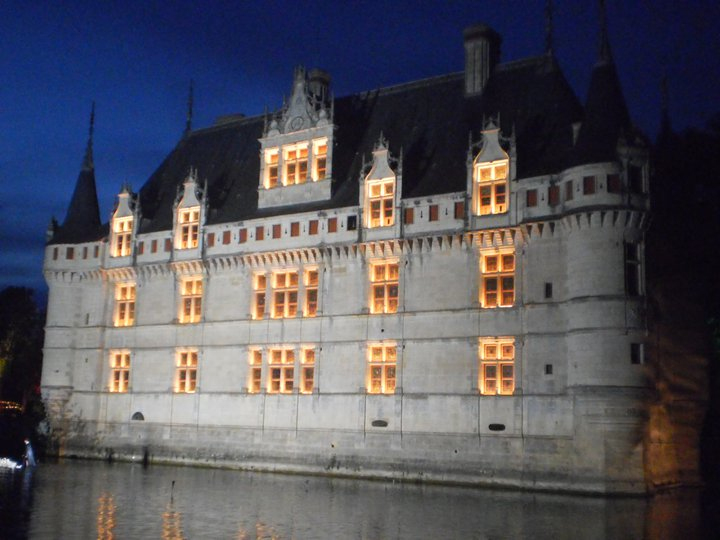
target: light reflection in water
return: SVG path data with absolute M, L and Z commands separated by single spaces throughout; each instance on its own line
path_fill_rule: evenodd
M 0 477 L 0 536 L 11 530 L 10 538 L 161 538 L 168 539 L 225 538 L 243 540 L 422 538 L 498 539 L 514 538 L 551 539 L 622 539 L 682 537 L 687 540 L 702 538 L 699 492 L 679 492 L 650 499 L 579 497 L 432 486 L 422 486 L 309 477 L 248 473 L 220 470 L 155 466 L 147 468 L 127 463 L 79 462 L 43 463 L 34 471 L 31 483 L 25 476 Z M 717 523 L 717 502 L 709 514 Z
M 114 536 L 113 531 L 115 527 L 115 518 L 116 506 L 113 500 L 113 496 L 107 493 L 102 493 L 98 500 L 97 523 L 97 536 L 98 540 L 113 540 Z
M 172 501 L 168 505 L 162 516 L 163 518 L 162 540 L 184 540 L 185 538 L 182 531 L 182 527 L 181 514 L 174 510 Z

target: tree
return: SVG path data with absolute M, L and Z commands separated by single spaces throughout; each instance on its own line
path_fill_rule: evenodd
M 42 355 L 44 316 L 34 302 L 32 289 L 20 287 L 8 287 L 0 291 L 0 399 L 19 402 L 26 406 L 29 402 L 38 400 L 42 365 Z

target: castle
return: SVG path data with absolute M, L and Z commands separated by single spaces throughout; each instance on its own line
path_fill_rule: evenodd
M 648 490 L 645 459 L 647 405 L 652 392 L 645 366 L 644 236 L 648 221 L 648 144 L 631 123 L 604 29 L 585 104 L 575 96 L 552 53 L 502 63 L 498 33 L 481 24 L 464 31 L 465 71 L 335 99 L 327 72 L 296 68 L 289 100 L 276 112 L 255 117 L 225 116 L 209 128 L 189 130 L 137 194 L 124 186 L 108 224 L 101 224 L 90 141 L 65 222 L 50 228 L 43 267 L 49 290 L 42 391 L 60 454 L 217 465 L 253 469 L 609 493 L 640 493 Z

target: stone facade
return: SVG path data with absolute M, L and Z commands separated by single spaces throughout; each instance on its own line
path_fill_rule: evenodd
M 584 111 L 563 80 L 553 56 L 496 64 L 499 35 L 478 48 L 471 44 L 490 29 L 466 33 L 466 47 L 474 56 L 467 69 L 481 69 L 485 75 L 457 74 L 336 101 L 328 91 L 329 79 L 323 72 L 296 70 L 290 103 L 269 117 L 242 118 L 188 134 L 137 196 L 123 188 L 108 227 L 77 242 L 64 225 L 51 229 L 43 270 L 50 287 L 42 387 L 61 454 L 207 464 L 254 469 L 594 492 L 645 492 L 648 488 L 644 450 L 651 389 L 644 364 L 645 314 L 643 242 L 649 211 L 647 145 L 620 117 L 607 140 L 593 139 L 593 145 L 609 144 L 611 157 L 597 156 L 583 145 L 583 130 L 595 121 L 590 96 Z M 524 117 L 494 118 L 509 106 L 489 93 L 518 82 L 528 68 L 533 71 L 533 92 L 544 93 L 535 110 L 552 119 L 551 101 L 568 104 L 547 150 L 533 142 L 548 134 Z M 453 87 L 463 121 L 442 124 L 426 118 L 425 94 L 444 94 Z M 394 100 L 421 104 L 413 115 L 393 109 Z M 241 163 L 244 155 L 256 162 L 239 172 L 226 163 Z M 549 75 L 565 84 L 561 89 L 541 86 Z M 615 68 L 602 58 L 595 71 Z M 433 162 L 453 165 L 433 172 Z

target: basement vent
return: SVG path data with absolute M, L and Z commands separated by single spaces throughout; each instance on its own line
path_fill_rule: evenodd
M 135 421 L 144 421 L 144 415 L 140 412 L 138 411 L 133 414 L 131 419 Z
M 388 426 L 388 422 L 384 420 L 374 420 L 371 425 L 374 427 L 386 427 Z
M 505 424 L 493 423 L 488 425 L 488 427 L 490 431 L 504 431 L 505 429 Z

